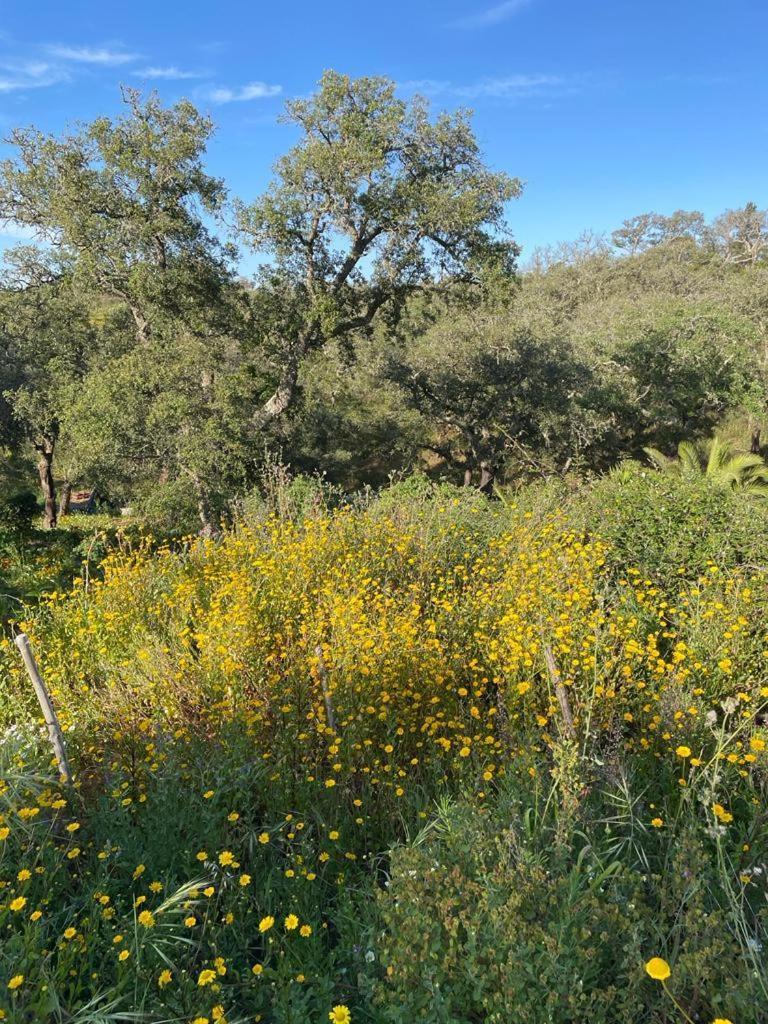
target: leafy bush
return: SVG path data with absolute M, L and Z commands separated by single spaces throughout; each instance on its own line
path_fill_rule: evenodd
M 142 521 L 146 530 L 161 536 L 180 536 L 197 533 L 201 527 L 196 497 L 188 480 L 177 479 L 154 487 L 141 495 L 135 505 L 136 514 Z
M 317 514 L 340 504 L 341 496 L 339 489 L 325 482 L 321 477 L 293 476 L 281 465 L 273 465 L 263 474 L 261 484 L 244 495 L 235 505 L 235 512 L 243 522 L 257 524 L 271 514 L 286 520 L 298 521 Z
M 573 522 L 603 538 L 611 549 L 611 560 L 618 567 L 635 566 L 645 574 L 671 582 L 681 578 L 695 578 L 713 563 L 722 568 L 760 565 L 768 561 L 768 506 L 763 498 L 711 486 L 706 480 L 690 480 L 667 475 L 634 465 L 605 476 L 587 489 L 574 501 L 570 514 Z
M 31 492 L 23 491 L 8 496 L 0 500 L 0 534 L 5 533 L 16 535 L 27 533 L 30 529 L 34 518 L 39 509 L 36 496 Z
M 765 993 L 734 936 L 712 843 L 689 819 L 673 840 L 647 843 L 653 869 L 646 873 L 612 857 L 608 843 L 595 827 L 600 808 L 593 806 L 587 820 L 596 834 L 591 843 L 583 833 L 574 833 L 564 848 L 541 821 L 532 829 L 534 804 L 518 806 L 509 818 L 502 803 L 482 811 L 475 803 L 448 807 L 427 839 L 393 852 L 388 886 L 379 898 L 385 930 L 380 952 L 384 969 L 375 986 L 375 1001 L 391 1024 L 417 1019 L 428 1024 L 462 1024 L 474 1020 L 497 1024 L 519 1019 L 534 1024 L 622 1024 L 679 1019 L 665 992 L 645 975 L 643 963 L 662 950 L 674 961 L 672 988 L 677 999 L 694 1020 L 710 1021 L 714 1016 L 766 1021 L 768 1014 L 753 1016 Z M 768 917 L 762 910 L 764 932 Z

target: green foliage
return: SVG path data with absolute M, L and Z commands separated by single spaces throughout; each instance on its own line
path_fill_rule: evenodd
M 585 529 L 596 530 L 610 543 L 612 558 L 618 567 L 634 564 L 645 573 L 670 581 L 682 577 L 694 578 L 714 564 L 722 568 L 761 564 L 768 554 L 768 521 L 763 510 L 763 499 L 741 492 L 714 487 L 703 478 L 659 473 L 636 464 L 628 464 L 582 491 L 573 504 L 573 519 Z
M 9 505 L 13 508 L 13 520 L 0 519 L 0 623 L 4 628 L 11 622 L 17 622 L 50 594 L 68 592 L 74 580 L 86 576 L 91 579 L 99 579 L 101 564 L 109 553 L 124 546 L 129 548 L 145 541 L 147 526 L 135 519 L 116 518 L 107 514 L 71 514 L 63 519 L 56 531 L 41 530 L 40 509 L 33 496 L 26 494 L 10 499 L 0 507 L 0 516 Z M 175 538 L 179 524 L 170 518 L 168 535 L 156 532 L 158 543 Z M 30 520 L 26 515 L 31 509 L 34 514 Z
M 36 330 L 30 321 L 14 333 L 13 386 L 2 389 L 47 461 L 46 494 L 50 526 L 55 522 L 55 466 L 65 470 L 66 480 L 85 479 L 122 504 L 159 482 L 187 482 L 203 529 L 213 529 L 222 499 L 254 483 L 266 442 L 293 441 L 292 460 L 301 468 L 351 476 L 367 463 L 371 477 L 386 478 L 393 457 L 412 461 L 415 445 L 393 442 L 403 405 L 395 401 L 378 421 L 374 440 L 357 441 L 369 428 L 368 401 L 355 389 L 341 419 L 317 404 L 302 429 L 278 421 L 297 401 L 327 349 L 349 360 L 377 318 L 393 328 L 414 294 L 438 290 L 471 305 L 483 289 L 494 294 L 509 290 L 517 250 L 503 224 L 504 203 L 519 192 L 519 182 L 485 167 L 466 114 L 430 116 L 424 101 L 402 102 L 389 79 L 358 79 L 328 71 L 315 96 L 288 104 L 286 116 L 303 132 L 297 145 L 278 163 L 275 181 L 261 199 L 237 209 L 240 234 L 266 260 L 256 288 L 235 281 L 230 268 L 231 250 L 211 234 L 203 217 L 222 213 L 226 197 L 223 184 L 204 171 L 203 158 L 213 125 L 186 100 L 165 108 L 155 96 L 124 89 L 125 115 L 116 119 L 100 118 L 59 139 L 28 128 L 11 134 L 16 154 L 0 165 L 0 215 L 29 227 L 47 247 L 18 249 L 9 259 L 7 303 L 17 307 L 16 318 L 45 317 L 63 353 L 34 350 Z M 61 335 L 60 294 L 66 294 L 79 320 Z M 334 450 L 322 455 L 330 436 L 337 435 Z M 382 384 L 377 374 L 369 380 L 369 390 Z
M 27 533 L 31 527 L 33 519 L 39 510 L 37 499 L 33 493 L 28 491 L 21 491 L 4 497 L 0 496 L 0 534 L 7 533 L 17 536 Z
M 29 228 L 38 244 L 10 251 L 1 291 L 0 444 L 13 450 L 15 466 L 37 462 L 49 526 L 54 524 L 58 483 L 94 486 L 115 505 L 138 504 L 159 485 L 170 487 L 205 532 L 211 533 L 231 499 L 252 489 L 275 450 L 300 474 L 320 474 L 348 489 L 381 485 L 391 476 L 417 467 L 459 483 L 463 477 L 490 493 L 494 483 L 608 468 L 619 458 L 708 436 L 721 420 L 748 414 L 752 445 L 767 406 L 765 213 L 750 204 L 705 224 L 699 213 L 643 214 L 623 224 L 611 246 L 594 235 L 537 257 L 527 274 L 516 273 L 517 248 L 504 221 L 505 203 L 520 193 L 519 181 L 485 166 L 467 114 L 430 114 L 425 100 L 400 100 L 392 81 L 326 72 L 313 96 L 289 102 L 285 116 L 300 132 L 295 146 L 277 163 L 274 180 L 260 199 L 235 205 L 239 239 L 259 254 L 261 269 L 254 283 L 237 281 L 231 269 L 236 250 L 215 235 L 209 223 L 227 208 L 226 187 L 205 169 L 205 151 L 214 126 L 186 100 L 165 108 L 156 96 L 125 89 L 123 117 L 99 118 L 57 139 L 31 128 L 12 132 L 13 155 L 0 164 L 0 214 Z
M 131 509 L 140 519 L 148 531 L 160 537 L 194 535 L 200 527 L 197 504 L 194 494 L 185 480 L 175 480 L 149 489 L 138 495 L 135 506 Z
M 84 561 L 88 561 L 94 571 L 106 552 L 106 546 L 98 544 L 91 546 L 91 537 L 75 528 L 50 533 L 37 528 L 39 520 L 33 520 L 34 526 L 24 517 L 20 528 L 0 530 L 0 622 L 3 627 L 10 621 L 17 621 L 23 616 L 25 609 L 34 606 L 45 594 L 68 589 L 72 581 L 82 570 Z M 34 512 L 39 513 L 36 502 Z
M 227 249 L 210 234 L 202 217 L 220 212 L 225 196 L 222 184 L 204 171 L 201 159 L 213 125 L 186 100 L 165 109 L 155 94 L 143 100 L 135 90 L 123 91 L 127 113 L 114 121 L 102 117 L 60 140 L 30 129 L 13 132 L 16 158 L 4 160 L 0 174 L 0 213 L 32 229 L 49 246 L 36 252 L 23 249 L 9 266 L 9 289 L 0 296 L 11 311 L 7 327 L 21 382 L 5 393 L 34 443 L 50 463 L 66 469 L 68 480 L 83 478 L 120 502 L 162 476 L 188 483 L 204 524 L 212 518 L 216 494 L 240 456 L 241 447 L 231 442 L 238 376 L 243 359 L 235 356 L 228 333 L 239 328 L 238 302 L 233 302 Z
M 329 484 L 320 476 L 311 477 L 292 474 L 287 467 L 275 460 L 269 459 L 262 470 L 259 486 L 250 491 L 238 502 L 236 511 L 239 520 L 247 524 L 257 525 L 270 515 L 299 523 L 305 519 L 339 505 L 343 496 L 340 489 Z
M 715 487 L 745 491 L 751 494 L 765 497 L 768 493 L 768 467 L 762 457 L 757 453 L 734 454 L 728 445 L 716 436 L 708 442 L 697 445 L 690 442 L 681 442 L 678 446 L 678 456 L 675 461 L 653 448 L 646 448 L 645 452 L 655 467 L 661 471 L 686 478 L 701 479 Z
M 567 847 L 556 845 L 546 823 L 536 820 L 532 792 L 523 793 L 509 807 L 503 799 L 483 809 L 464 803 L 447 807 L 421 841 L 393 851 L 388 885 L 378 898 L 385 930 L 381 953 L 384 969 L 375 986 L 375 1002 L 382 1007 L 384 1020 L 397 1024 L 414 1018 L 433 1024 L 458 1024 L 478 1019 L 499 1024 L 518 1018 L 537 1024 L 635 1024 L 639 1021 L 677 1020 L 660 987 L 647 978 L 642 966 L 650 950 L 675 950 L 673 991 L 695 1020 L 723 1016 L 739 1020 L 763 1002 L 763 992 L 732 933 L 714 845 L 691 821 L 677 835 L 662 842 L 648 835 L 645 840 L 652 867 L 642 872 L 612 857 L 598 828 L 599 805 L 592 810 L 586 826 L 594 835 L 572 832 Z
M 525 1019 L 537 1024 L 677 1024 L 676 1009 L 642 966 L 653 955 L 673 965 L 669 990 L 694 1022 L 721 1017 L 764 1024 L 768 979 L 761 951 L 768 936 L 764 873 L 766 766 L 763 606 L 767 588 L 760 572 L 742 572 L 729 549 L 717 571 L 686 587 L 684 578 L 700 552 L 702 525 L 685 536 L 686 573 L 668 564 L 670 539 L 640 531 L 641 516 L 675 495 L 677 516 L 700 500 L 714 534 L 745 495 L 631 467 L 573 494 L 565 481 L 500 492 L 499 501 L 419 474 L 334 509 L 338 493 L 274 465 L 238 525 L 219 540 L 132 546 L 126 540 L 85 534 L 88 517 L 65 518 L 66 529 L 42 535 L 48 546 L 71 533 L 79 551 L 111 548 L 103 569 L 28 615 L 26 625 L 61 716 L 78 786 L 62 795 L 36 722 L 34 700 L 10 642 L 0 645 L 3 724 L 9 728 L 0 752 L 0 857 L 8 883 L 0 907 L 4 979 L 25 975 L 16 997 L 0 989 L 0 1008 L 18 1016 L 86 1015 L 95 1004 L 151 1019 L 256 1016 L 275 1024 L 324 1019 L 336 1003 L 351 1008 L 353 1024 L 465 1024 Z M 574 722 L 571 735 L 542 656 L 542 636 L 551 636 Z M 594 542 L 593 530 L 614 523 L 614 551 Z M 630 546 L 634 530 L 645 544 L 636 563 Z M 339 723 L 330 726 L 323 678 Z
M 301 131 L 300 142 L 277 163 L 275 179 L 263 197 L 250 205 L 238 204 L 238 226 L 251 247 L 272 259 L 261 276 L 266 296 L 258 298 L 258 310 L 268 316 L 262 327 L 271 343 L 274 375 L 271 394 L 254 418 L 261 428 L 286 411 L 295 402 L 300 370 L 309 355 L 337 341 L 345 353 L 352 353 L 356 337 L 383 316 L 391 326 L 398 320 L 410 295 L 422 287 L 476 285 L 511 276 L 517 249 L 504 235 L 504 203 L 519 193 L 521 183 L 502 173 L 493 173 L 484 166 L 468 118 L 464 112 L 430 119 L 425 100 L 406 102 L 395 96 L 395 83 L 385 78 L 356 79 L 330 70 L 324 74 L 314 97 L 289 102 L 285 117 Z M 268 315 L 277 311 L 277 323 Z
M 165 109 L 155 94 L 144 100 L 136 90 L 123 90 L 127 115 L 115 121 L 101 116 L 77 132 L 57 140 L 31 128 L 14 130 L 10 138 L 17 155 L 4 161 L 0 170 L 0 214 L 28 227 L 49 244 L 55 260 L 75 273 L 89 288 L 127 303 L 141 337 L 147 338 L 159 317 L 183 316 L 196 292 L 222 273 L 217 248 L 201 220 L 200 211 L 215 213 L 223 205 L 223 184 L 202 171 L 201 156 L 214 126 L 186 100 Z
M 470 314 L 442 316 L 422 333 L 416 334 L 390 355 L 386 373 L 403 393 L 406 406 L 416 409 L 422 418 L 422 444 L 455 469 L 476 473 L 484 466 L 500 468 L 506 461 L 508 471 L 553 469 L 581 462 L 595 432 L 588 409 L 592 387 L 589 368 L 577 360 L 570 345 L 557 336 L 543 335 L 508 309 L 485 308 Z

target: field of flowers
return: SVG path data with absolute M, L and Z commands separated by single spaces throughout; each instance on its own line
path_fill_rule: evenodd
M 38 708 L 10 637 L 0 647 L 0 943 L 0 1018 L 14 1022 L 142 1020 L 195 1022 L 488 1022 L 531 1021 L 535 1024 L 768 1021 L 768 844 L 768 636 L 764 571 L 715 562 L 668 578 L 616 561 L 609 542 L 578 525 L 567 509 L 495 502 L 440 488 L 426 499 L 404 500 L 391 493 L 365 506 L 243 521 L 218 541 L 116 546 L 98 573 L 49 598 L 23 621 L 64 728 L 75 784 L 62 785 L 41 732 Z

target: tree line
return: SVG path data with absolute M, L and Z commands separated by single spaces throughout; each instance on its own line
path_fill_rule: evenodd
M 13 155 L 0 164 L 0 219 L 23 227 L 34 241 L 7 252 L 0 290 L 0 489 L 24 488 L 35 472 L 48 526 L 54 527 L 74 484 L 89 484 L 114 505 L 164 505 L 212 530 L 229 499 L 249 488 L 273 452 L 303 472 L 321 472 L 348 489 L 417 466 L 490 491 L 496 479 L 601 470 L 650 446 L 664 449 L 709 433 L 726 418 L 748 424 L 751 447 L 759 449 L 768 383 L 768 214 L 752 203 L 707 222 L 701 213 L 647 214 L 627 220 L 609 239 L 587 235 L 573 244 L 536 252 L 523 268 L 505 213 L 522 188 L 519 180 L 485 166 L 467 112 L 431 114 L 424 99 L 399 99 L 393 81 L 325 73 L 314 96 L 288 102 L 284 117 L 298 129 L 298 142 L 279 160 L 267 191 L 251 202 L 234 198 L 204 164 L 214 125 L 187 100 L 165 107 L 156 96 L 123 90 L 124 112 L 55 138 L 31 128 L 12 131 Z M 248 281 L 236 272 L 243 251 L 254 254 L 260 270 Z

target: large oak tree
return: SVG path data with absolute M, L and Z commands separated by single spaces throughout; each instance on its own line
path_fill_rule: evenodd
M 186 100 L 165 108 L 154 93 L 145 100 L 134 90 L 123 91 L 124 113 L 115 119 L 102 117 L 57 139 L 31 128 L 15 130 L 9 138 L 17 153 L 0 164 L 0 218 L 25 227 L 41 243 L 38 260 L 24 259 L 21 272 L 9 277 L 10 290 L 18 294 L 17 309 L 42 310 L 49 305 L 48 319 L 54 318 L 51 281 L 66 281 L 90 309 L 107 321 L 114 343 L 97 357 L 94 349 L 81 355 L 80 383 L 70 408 L 73 440 L 80 442 L 83 469 L 117 480 L 125 466 L 144 471 L 151 464 L 157 474 L 180 473 L 196 491 L 203 521 L 208 518 L 204 466 L 187 456 L 201 452 L 201 440 L 188 437 L 206 416 L 191 417 L 184 431 L 178 430 L 179 380 L 193 409 L 208 410 L 226 334 L 238 318 L 228 250 L 209 230 L 208 220 L 222 209 L 226 194 L 222 182 L 206 173 L 202 161 L 213 123 Z M 49 374 L 49 364 L 34 367 L 38 356 L 33 342 L 27 346 L 27 384 L 16 400 L 17 408 L 48 407 L 51 388 L 37 386 Z M 63 417 L 58 409 L 36 444 L 47 462 L 43 491 L 53 492 L 52 459 Z M 58 367 L 61 383 L 69 376 L 64 362 Z M 69 328 L 62 321 L 59 332 L 64 345 Z
M 259 322 L 269 345 L 271 373 L 267 376 L 263 397 L 251 419 L 259 430 L 286 411 L 297 397 L 301 368 L 308 355 L 335 341 L 352 347 L 356 332 L 368 330 L 378 315 L 396 321 L 408 296 L 418 288 L 453 285 L 467 287 L 513 271 L 517 250 L 504 225 L 504 204 L 519 193 L 521 183 L 505 174 L 491 172 L 484 164 L 466 111 L 431 118 L 424 100 L 398 98 L 394 82 L 373 76 L 357 79 L 331 71 L 325 73 L 314 96 L 288 102 L 284 118 L 300 130 L 300 141 L 277 163 L 274 180 L 264 195 L 250 205 L 238 204 L 238 226 L 247 243 L 267 261 L 261 277 L 261 300 L 268 313 Z

